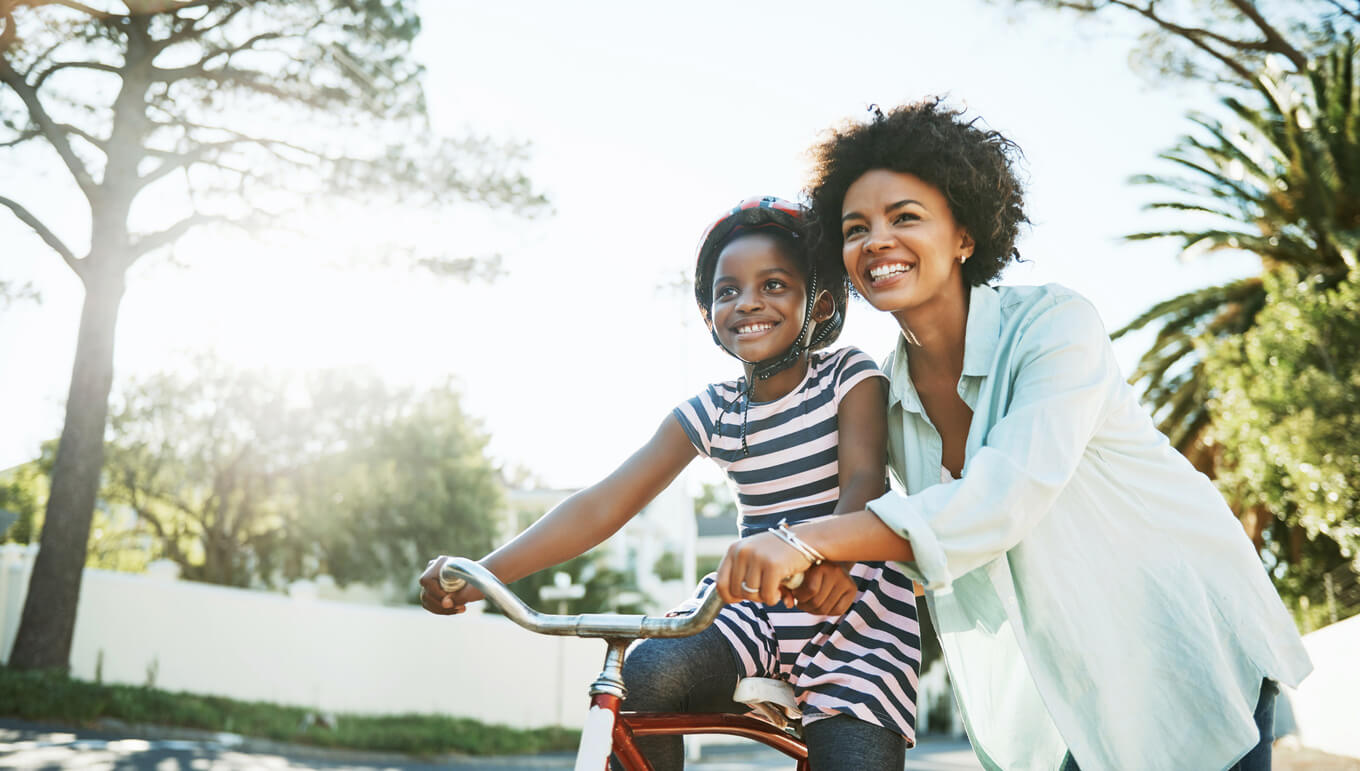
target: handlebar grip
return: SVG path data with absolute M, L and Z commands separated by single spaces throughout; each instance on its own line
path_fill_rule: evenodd
M 438 579 L 440 587 L 444 592 L 451 594 L 460 591 L 467 585 L 467 581 L 459 576 L 447 561 L 441 566 Z
M 800 587 L 804 579 L 804 573 L 797 573 L 781 581 L 783 586 L 791 590 L 794 590 Z

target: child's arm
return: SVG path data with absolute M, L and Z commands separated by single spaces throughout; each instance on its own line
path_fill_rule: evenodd
M 668 416 L 650 440 L 603 480 L 570 496 L 513 539 L 479 561 L 503 582 L 509 583 L 582 554 L 602 542 L 618 530 L 672 482 L 697 453 L 675 416 Z M 460 612 L 468 602 L 481 599 L 481 594 L 470 586 L 453 594 L 444 593 L 438 586 L 438 571 L 444 561 L 442 557 L 431 562 L 420 578 L 422 605 L 431 612 L 446 615 Z
M 879 377 L 871 377 L 856 384 L 841 399 L 837 408 L 839 499 L 834 511 L 836 515 L 863 510 L 868 501 L 881 496 L 885 490 L 886 456 L 886 379 Z M 800 609 L 823 615 L 840 615 L 847 611 L 859 590 L 848 573 L 848 565 L 824 563 L 806 572 L 803 584 L 792 593 Z
M 840 514 L 865 510 L 867 502 L 885 494 L 887 451 L 886 378 L 873 377 L 856 384 L 841 400 L 837 410 L 838 430 L 839 498 L 834 514 Z

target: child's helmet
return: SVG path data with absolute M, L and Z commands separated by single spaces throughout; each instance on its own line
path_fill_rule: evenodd
M 770 229 L 776 237 L 792 242 L 806 272 L 808 301 L 804 316 L 804 326 L 793 346 L 785 353 L 755 364 L 754 377 L 764 379 L 787 369 L 798 361 L 802 353 L 829 343 L 838 335 L 843 324 L 843 307 L 847 298 L 843 278 L 838 283 L 832 276 L 822 281 L 822 289 L 830 290 L 835 309 L 832 317 L 816 325 L 809 339 L 813 308 L 818 294 L 819 273 L 808 242 L 811 237 L 810 212 L 802 205 L 772 196 L 748 198 L 721 216 L 707 228 L 701 240 L 696 263 L 694 292 L 696 300 L 705 321 L 711 325 L 712 281 L 718 255 L 735 237 L 749 232 Z M 726 349 L 713 331 L 714 342 Z

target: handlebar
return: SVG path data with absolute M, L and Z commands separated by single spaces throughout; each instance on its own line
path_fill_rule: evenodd
M 440 586 L 446 592 L 456 592 L 469 582 L 510 619 L 527 630 L 541 634 L 593 638 L 674 638 L 694 635 L 709 626 L 722 608 L 723 602 L 717 591 L 712 591 L 692 615 L 677 617 L 658 617 L 642 615 L 605 613 L 570 615 L 543 614 L 532 609 L 509 590 L 495 575 L 475 561 L 460 557 L 450 557 L 441 567 L 439 577 Z

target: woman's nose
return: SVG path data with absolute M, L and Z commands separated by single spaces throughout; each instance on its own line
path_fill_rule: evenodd
M 865 240 L 864 245 L 865 250 L 871 252 L 875 252 L 888 247 L 891 243 L 885 234 L 876 231 L 870 233 Z

